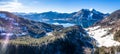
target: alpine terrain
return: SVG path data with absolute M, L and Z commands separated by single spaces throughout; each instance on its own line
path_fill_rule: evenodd
M 31 13 L 27 14 L 23 13 L 12 13 L 5 11 L 0 11 L 0 53 L 3 54 L 119 54 L 120 50 L 120 23 L 120 10 L 118 10 L 110 14 L 104 14 L 94 9 L 91 10 L 87 9 L 83 9 L 79 11 L 72 13 L 61 13 L 53 12 L 35 13 Z M 68 23 L 68 27 L 67 25 Z
M 9 12 L 4 11 L 0 11 L 0 53 L 3 54 L 90 54 L 94 53 L 94 46 L 95 41 L 94 41 L 95 39 L 89 36 L 87 32 L 82 28 L 82 26 L 77 25 L 69 27 L 65 27 L 65 29 L 62 25 L 58 25 L 48 24 L 42 22 L 38 22 L 26 19 L 22 17 L 20 17 Z

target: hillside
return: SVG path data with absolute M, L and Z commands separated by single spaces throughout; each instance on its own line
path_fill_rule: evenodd
M 111 29 L 109 32 L 114 34 L 114 36 L 115 40 L 119 40 L 120 36 L 119 37 L 120 32 L 119 34 L 120 26 L 120 10 L 116 10 L 115 12 L 111 13 L 112 14 L 101 21 L 95 24 L 96 25 L 101 25 L 99 26 L 106 28 L 104 27 L 108 28 L 112 28 Z
M 55 26 L 57 25 L 47 24 L 42 22 L 38 22 L 26 19 L 25 19 L 21 17 L 19 17 L 11 13 L 4 11 L 0 11 L 0 37 L 3 38 L 5 38 L 3 37 L 7 35 L 5 34 L 8 34 L 12 37 L 14 38 L 18 36 L 30 35 L 31 36 L 37 38 L 41 37 L 45 35 L 47 35 L 45 34 L 54 30 L 59 30 L 63 28 L 63 26 L 59 25 Z
M 90 54 L 94 52 L 93 50 L 94 46 L 93 43 L 96 41 L 93 41 L 94 39 L 88 36 L 88 35 L 84 29 L 83 30 L 81 26 L 71 26 L 73 27 L 68 27 L 63 29 L 59 31 L 55 31 L 48 35 L 37 39 L 33 38 L 32 38 L 29 36 L 20 37 L 16 39 L 9 40 L 9 41 L 6 48 L 7 48 L 5 52 L 1 52 L 3 53 L 10 54 L 29 54 L 27 53 L 32 54 L 59 54 L 57 53 L 64 54 Z M 4 44 L 2 44 L 3 40 L 0 40 L 0 44 L 1 42 L 0 46 L 2 50 Z
M 120 15 L 120 10 L 116 10 L 118 11 L 114 11 L 114 12 L 110 14 L 111 15 L 107 17 L 100 21 L 96 23 L 92 26 L 86 29 L 91 37 L 92 37 L 97 40 L 98 46 L 97 44 L 98 48 L 96 48 L 96 54 L 106 54 L 104 53 L 113 54 L 119 54 L 120 50 L 120 39 L 119 41 L 120 37 L 120 17 L 119 19 Z

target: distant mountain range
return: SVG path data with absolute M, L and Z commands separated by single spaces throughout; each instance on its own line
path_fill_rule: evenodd
M 69 24 L 67 23 L 74 25 L 74 24 L 79 25 L 80 25 L 86 28 L 87 27 L 91 26 L 92 25 L 96 22 L 101 20 L 105 17 L 109 15 L 110 14 L 105 14 L 95 10 L 95 9 L 90 10 L 88 9 L 81 9 L 80 11 L 71 13 L 61 13 L 55 12 L 49 11 L 51 12 L 37 13 L 31 13 L 27 14 L 23 13 L 15 13 L 15 14 L 20 16 L 24 18 L 26 18 L 32 20 L 43 22 L 51 24 L 62 24 L 60 25 Z

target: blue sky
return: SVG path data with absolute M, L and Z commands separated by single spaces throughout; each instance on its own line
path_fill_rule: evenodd
M 110 13 L 116 10 L 120 9 L 120 0 L 0 0 L 0 10 L 6 11 L 17 12 L 40 12 L 40 13 L 42 12 L 53 11 L 65 13 L 69 13 L 78 11 L 84 8 L 85 9 L 89 9 L 93 8 L 99 11 L 106 13 Z

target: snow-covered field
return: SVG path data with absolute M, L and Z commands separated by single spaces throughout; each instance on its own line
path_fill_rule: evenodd
M 88 31 L 89 35 L 95 39 L 96 39 L 97 43 L 98 48 L 99 47 L 103 46 L 108 47 L 120 45 L 120 43 L 114 40 L 113 39 L 113 34 L 108 32 L 110 31 L 109 30 L 112 28 L 100 28 L 100 26 L 95 26 L 97 27 L 92 27 L 85 29 Z

